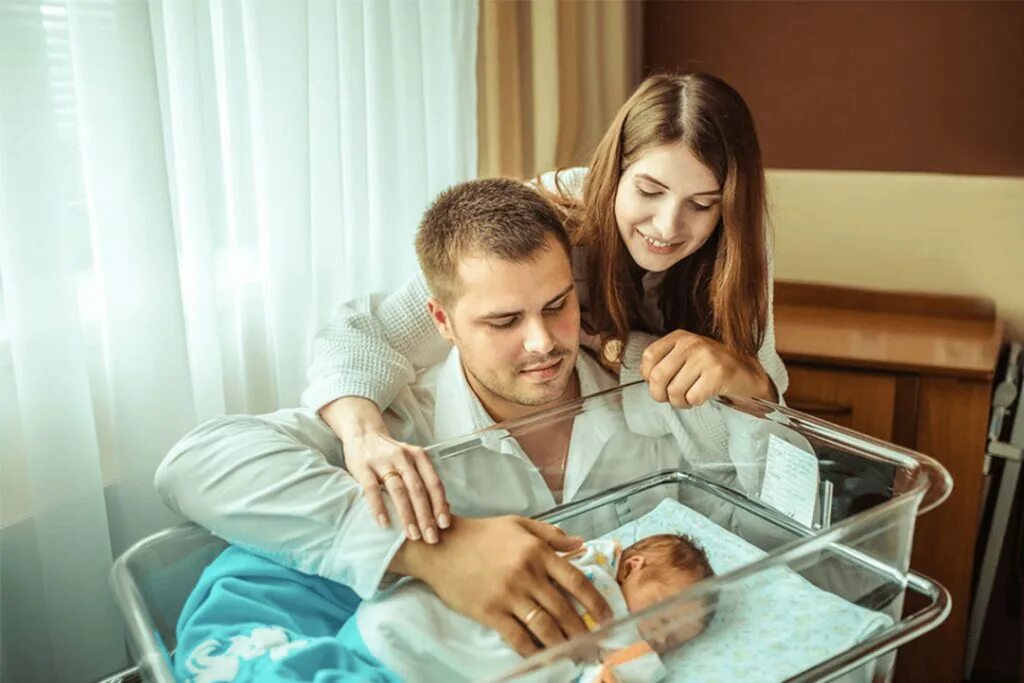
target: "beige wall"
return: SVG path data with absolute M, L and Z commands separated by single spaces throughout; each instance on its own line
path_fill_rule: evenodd
M 995 300 L 1013 338 L 1024 339 L 1024 178 L 944 175 L 935 174 L 831 171 L 768 170 L 768 179 L 775 238 L 776 278 L 829 283 L 869 288 L 987 296 Z

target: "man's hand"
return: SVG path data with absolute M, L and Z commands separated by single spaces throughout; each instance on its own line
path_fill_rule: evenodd
M 602 621 L 611 617 L 611 611 L 603 597 L 578 569 L 556 552 L 576 550 L 583 539 L 568 536 L 555 526 L 521 517 L 506 516 L 482 519 L 456 517 L 440 544 L 405 543 L 388 568 L 393 572 L 418 578 L 430 586 L 448 606 L 497 631 L 506 642 L 524 657 L 538 651 L 538 643 L 545 647 L 553 646 L 588 630 L 567 596 L 574 598 L 595 618 Z

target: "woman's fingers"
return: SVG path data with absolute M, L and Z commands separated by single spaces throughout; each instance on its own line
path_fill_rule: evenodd
M 650 344 L 644 351 L 641 358 L 640 373 L 644 379 L 650 381 L 650 376 L 651 372 L 666 355 L 675 348 L 675 342 L 671 335 L 660 338 Z
M 714 380 L 708 373 L 702 373 L 684 392 L 683 399 L 689 407 L 696 407 L 704 404 L 712 397 L 721 393 L 721 383 Z
M 685 349 L 700 341 L 702 337 L 683 330 L 676 330 L 660 338 L 649 345 L 642 354 L 640 372 L 641 376 L 646 380 L 650 381 L 650 375 L 654 368 L 659 365 L 664 358 L 676 349 Z
M 391 523 L 381 492 L 379 478 L 370 468 L 362 466 L 357 468 L 353 467 L 352 475 L 363 489 L 368 506 L 374 518 L 381 527 L 385 528 Z
M 429 543 L 435 543 L 439 540 L 431 500 L 427 492 L 427 488 L 422 479 L 413 455 L 404 451 L 405 462 L 400 468 L 402 478 L 406 488 L 405 492 L 409 500 L 415 516 L 415 524 L 421 537 Z
M 709 369 L 691 358 L 679 369 L 669 383 L 666 392 L 668 402 L 675 408 L 687 409 L 700 404 L 690 399 L 697 397 L 693 391 L 706 379 Z
M 393 501 L 403 530 L 408 538 L 415 541 L 420 540 L 422 536 L 412 504 L 409 498 L 408 491 L 401 468 L 395 467 L 382 471 L 377 471 L 381 483 Z
M 684 396 L 690 385 L 681 386 L 687 378 L 691 384 L 699 374 L 699 367 L 691 363 L 692 346 L 688 344 L 684 346 L 677 346 L 662 358 L 657 365 L 653 367 L 649 374 L 648 381 L 652 397 L 658 402 L 670 402 L 674 406 L 680 408 L 690 407 L 685 403 Z
M 412 453 L 415 466 L 425 486 L 433 512 L 433 517 L 440 528 L 445 530 L 450 524 L 450 513 L 444 485 L 437 473 L 432 461 L 424 449 L 415 448 Z
M 369 508 L 380 525 L 388 526 L 391 516 L 383 500 L 381 488 L 391 497 L 402 529 L 410 540 L 424 539 L 429 543 L 439 542 L 439 528 L 446 528 L 450 523 L 450 515 L 443 485 L 427 453 L 421 448 L 383 437 L 365 441 L 346 458 L 350 472 L 364 490 Z
M 723 394 L 775 398 L 774 389 L 755 359 L 748 362 L 716 341 L 683 331 L 676 331 L 654 342 L 644 352 L 641 373 L 648 382 L 652 397 L 658 402 L 667 402 L 677 408 L 689 408 L 702 405 L 715 396 Z

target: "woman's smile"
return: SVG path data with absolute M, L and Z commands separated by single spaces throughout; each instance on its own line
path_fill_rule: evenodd
M 649 236 L 639 230 L 635 230 L 642 238 L 648 250 L 652 253 L 661 255 L 664 254 L 670 254 L 680 247 L 684 241 L 674 242 L 663 241 Z

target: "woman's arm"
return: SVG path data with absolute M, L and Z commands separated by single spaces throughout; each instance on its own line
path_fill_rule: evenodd
M 391 405 L 400 390 L 414 381 L 418 371 L 443 361 L 451 346 L 439 336 L 425 306 L 430 295 L 421 272 L 401 288 L 386 296 L 375 295 L 340 305 L 333 320 L 316 335 L 313 345 L 313 359 L 309 372 L 310 385 L 303 395 L 303 404 L 317 412 L 343 444 L 346 455 L 345 467 L 364 490 L 372 515 L 383 528 L 391 522 L 380 488 L 383 483 L 395 504 L 401 527 L 410 539 L 434 543 L 439 539 L 438 530 L 447 528 L 450 520 L 444 489 L 424 449 L 391 438 L 381 412 Z M 391 472 L 400 473 L 401 477 L 387 476 Z
M 332 320 L 319 331 L 313 341 L 313 358 L 308 373 L 310 384 L 302 396 L 303 405 L 319 412 L 332 401 L 348 396 L 358 396 L 371 400 L 383 410 L 390 406 L 400 390 L 414 381 L 417 372 L 442 361 L 450 351 L 451 345 L 440 337 L 429 315 L 426 304 L 430 296 L 423 274 L 419 272 L 399 289 L 387 295 L 373 295 L 342 304 L 338 307 Z
M 717 341 L 683 330 L 675 330 L 651 343 L 647 335 L 632 334 L 623 353 L 623 372 L 648 381 L 652 395 L 657 401 L 669 402 L 676 408 L 688 408 L 702 405 L 713 396 L 724 395 L 759 398 L 774 402 L 782 402 L 783 394 L 788 386 L 788 375 L 775 347 L 774 331 L 772 261 L 768 259 L 768 306 L 764 338 L 756 356 L 746 356 L 729 349 Z

